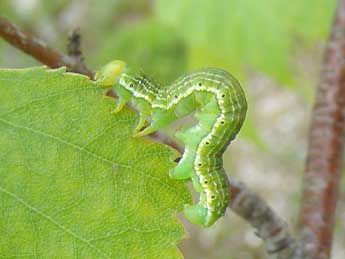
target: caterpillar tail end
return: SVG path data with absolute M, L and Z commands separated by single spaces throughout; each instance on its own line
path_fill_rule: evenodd
M 195 205 L 191 205 L 187 204 L 184 207 L 184 214 L 187 219 L 194 224 L 199 225 L 203 227 L 208 227 L 214 223 L 210 224 L 209 223 L 207 219 L 207 215 L 208 211 L 207 208 L 199 204 Z
M 110 62 L 104 66 L 97 72 L 95 76 L 96 82 L 99 85 L 103 87 L 111 87 L 115 82 L 126 67 L 126 63 L 124 61 L 118 60 L 113 60 L 115 61 Z

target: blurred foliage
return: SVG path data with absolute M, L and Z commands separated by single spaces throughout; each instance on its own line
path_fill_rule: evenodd
M 175 27 L 184 38 L 188 46 L 189 54 L 188 59 L 192 68 L 206 65 L 223 66 L 239 76 L 243 76 L 243 68 L 247 65 L 271 75 L 284 83 L 291 83 L 294 72 L 290 57 L 294 52 L 296 43 L 308 46 L 313 44 L 318 40 L 325 38 L 329 29 L 331 15 L 336 1 L 316 0 L 287 1 L 279 0 L 266 0 L 262 1 L 250 0 L 231 1 L 225 0 L 212 1 L 202 0 L 171 1 L 166 0 L 158 0 L 155 10 L 156 15 L 160 21 Z
M 255 71 L 266 74 L 285 86 L 295 89 L 307 99 L 312 99 L 311 82 L 303 80 L 294 62 L 298 52 L 310 49 L 326 38 L 336 0 L 302 0 L 298 1 L 274 0 L 230 0 L 186 0 L 182 1 L 156 0 L 115 1 L 99 0 L 50 1 L 36 0 L 4 0 L 0 2 L 1 14 L 16 22 L 19 26 L 42 37 L 52 46 L 64 52 L 68 33 L 76 27 L 80 27 L 83 35 L 83 45 L 86 61 L 94 70 L 113 59 L 123 59 L 133 66 L 141 68 L 158 80 L 165 83 L 170 82 L 180 74 L 198 67 L 215 66 L 228 70 L 245 83 L 248 72 Z M 38 64 L 18 51 L 12 51 L 14 58 L 7 54 L 10 48 L 0 41 L 0 52 L 6 50 L 0 63 L 1 67 L 24 67 Z M 253 120 L 252 109 L 249 104 L 249 115 L 241 134 L 249 138 L 260 147 L 264 148 L 265 144 L 256 131 Z
M 137 25 L 131 26 L 130 30 L 127 28 L 121 29 L 114 34 L 113 33 L 109 40 L 98 43 L 102 46 L 103 52 L 94 56 L 92 60 L 94 65 L 103 64 L 107 61 L 109 61 L 109 54 L 115 49 L 118 54 L 114 56 L 119 59 L 125 60 L 130 66 L 142 69 L 151 76 L 159 81 L 167 83 L 171 82 L 176 78 L 176 74 L 181 74 L 185 72 L 186 62 L 186 58 L 175 58 L 180 56 L 185 57 L 185 46 L 183 41 L 177 37 L 173 29 L 170 28 L 150 20 L 149 20 Z

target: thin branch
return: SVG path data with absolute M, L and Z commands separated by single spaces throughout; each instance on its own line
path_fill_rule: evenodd
M 271 209 L 263 199 L 256 194 L 252 192 L 242 183 L 231 177 L 229 177 L 230 185 L 230 190 L 231 200 L 229 206 L 233 211 L 251 224 L 256 230 L 256 234 L 265 241 L 266 251 L 270 254 L 277 254 L 281 258 L 304 258 L 296 256 L 299 250 L 295 241 L 290 234 L 288 230 L 288 225 Z
M 83 54 L 81 50 L 81 38 L 80 29 L 78 28 L 74 30 L 73 30 L 69 38 L 68 37 L 68 42 L 67 49 L 68 57 L 72 59 L 74 61 L 71 63 L 75 64 L 75 66 L 79 71 L 83 71 L 92 78 L 93 78 L 94 74 L 93 72 L 89 70 L 84 62 L 84 58 Z
M 68 39 L 67 50 L 68 56 L 78 58 L 83 59 L 81 48 L 81 37 L 80 30 L 81 29 L 77 28 L 75 29 L 74 29 Z
M 44 42 L 37 38 L 29 34 L 22 31 L 3 17 L 0 17 L 0 37 L 1 37 L 13 46 L 32 56 L 34 58 L 44 64 L 52 68 L 58 68 L 56 67 L 66 66 L 68 71 L 77 73 L 84 74 L 92 78 L 94 77 L 94 73 L 86 67 L 84 63 L 79 61 L 74 58 L 64 55 L 48 47 Z
M 332 242 L 332 237 L 334 225 L 334 217 L 338 195 L 345 136 L 345 0 L 340 0 L 338 6 L 329 41 L 325 51 L 319 87 L 317 90 L 316 102 L 313 110 L 308 155 L 304 180 L 304 189 L 302 205 L 300 215 L 300 221 L 302 228 L 301 233 L 306 251 L 310 257 L 307 258 L 320 259 L 329 258 Z
M 257 231 L 258 236 L 262 238 L 266 243 L 266 248 L 269 253 L 274 253 L 281 254 L 285 251 L 294 251 L 295 243 L 293 239 L 288 232 L 286 223 L 274 213 L 272 209 L 258 196 L 246 188 L 243 184 L 230 177 L 230 189 L 232 200 L 229 206 L 232 210 L 250 223 Z M 87 75 L 93 78 L 94 73 L 86 68 L 84 64 L 80 49 L 80 36 L 78 32 L 74 32 L 70 38 L 68 49 L 69 56 L 65 56 L 48 47 L 41 41 L 28 34 L 24 33 L 4 19 L 0 17 L 0 36 L 11 44 L 32 56 L 36 59 L 52 68 L 63 66 L 67 66 L 70 71 Z M 157 132 L 149 136 L 174 148 L 182 153 L 184 149 L 169 137 Z M 117 98 L 115 94 L 111 89 L 106 95 Z M 284 259 L 289 257 L 280 257 Z M 75 65 L 77 62 L 78 66 Z

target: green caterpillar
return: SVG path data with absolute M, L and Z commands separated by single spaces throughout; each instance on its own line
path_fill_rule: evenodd
M 224 214 L 229 202 L 230 196 L 228 178 L 223 168 L 223 154 L 227 147 L 237 134 L 243 123 L 246 115 L 247 103 L 243 90 L 237 80 L 226 71 L 215 68 L 206 68 L 184 75 L 168 86 L 164 87 L 154 82 L 150 77 L 135 73 L 129 69 L 123 61 L 116 60 L 108 64 L 97 73 L 96 78 L 99 84 L 105 86 L 113 86 L 119 100 L 115 112 L 119 112 L 126 103 L 130 103 L 137 107 L 140 116 L 138 124 L 134 131 L 136 137 L 147 135 L 168 125 L 179 118 L 184 117 L 197 109 L 196 117 L 199 121 L 195 126 L 178 131 L 175 136 L 185 144 L 185 151 L 177 166 L 169 174 L 174 179 L 192 179 L 193 185 L 197 192 L 200 192 L 200 202 L 195 205 L 185 205 L 184 212 L 187 219 L 194 223 L 205 227 L 210 226 Z M 149 126 L 142 130 L 149 115 L 152 119 Z

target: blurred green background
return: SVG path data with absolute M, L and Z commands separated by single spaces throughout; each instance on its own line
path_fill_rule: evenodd
M 69 32 L 79 27 L 82 34 L 82 49 L 88 66 L 96 70 L 111 59 L 122 59 L 132 66 L 142 69 L 162 83 L 169 83 L 183 73 L 201 67 L 216 66 L 227 70 L 240 80 L 248 96 L 249 113 L 240 137 L 233 143 L 224 156 L 226 169 L 230 175 L 234 175 L 266 199 L 292 226 L 296 221 L 302 184 L 302 176 L 308 137 L 308 127 L 315 89 L 317 85 L 322 54 L 329 32 L 336 4 L 335 0 L 199 0 L 170 1 L 166 0 L 119 0 L 115 1 L 97 0 L 50 1 L 38 0 L 0 0 L 0 15 L 5 16 L 24 30 L 42 38 L 50 46 L 65 53 Z M 189 233 L 189 237 L 179 245 L 186 259 L 237 259 L 266 258 L 262 242 L 245 222 L 229 211 L 220 223 L 210 229 L 204 230 L 183 221 Z M 0 67 L 18 68 L 41 65 L 30 57 L 0 39 Z M 341 219 L 345 216 L 345 194 L 343 190 L 337 214 L 337 228 L 332 258 L 344 258 L 345 224 Z

